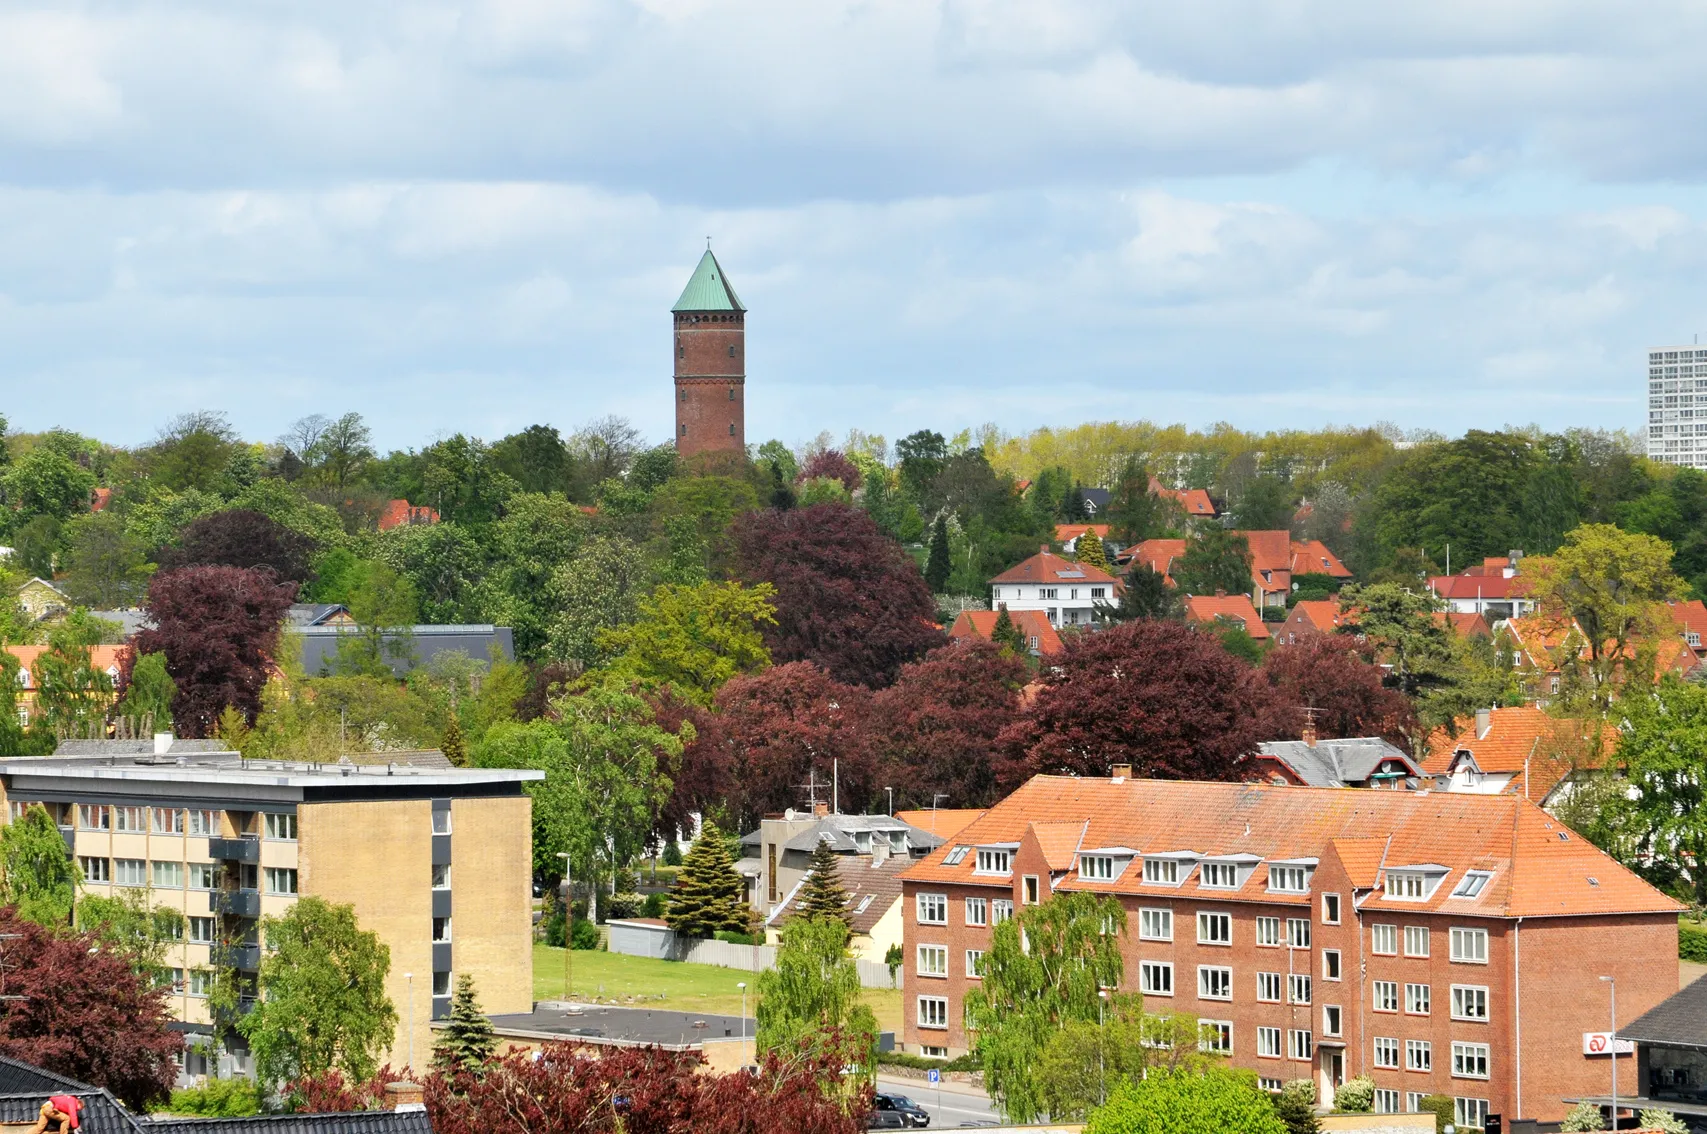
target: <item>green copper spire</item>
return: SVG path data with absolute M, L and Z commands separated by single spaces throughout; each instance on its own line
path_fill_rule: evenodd
M 712 252 L 708 247 L 677 302 L 672 308 L 672 312 L 731 311 L 743 312 L 747 309 L 741 303 Z

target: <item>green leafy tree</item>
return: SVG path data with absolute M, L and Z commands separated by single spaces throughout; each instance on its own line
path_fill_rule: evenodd
M 412 628 L 418 613 L 417 597 L 412 585 L 387 563 L 369 563 L 350 594 L 348 605 L 350 616 L 357 625 L 356 632 L 341 635 L 332 668 L 338 674 L 391 678 L 390 662 L 410 658 L 413 652 Z
M 1234 510 L 1237 528 L 1247 531 L 1290 530 L 1294 513 L 1293 496 L 1290 487 L 1285 480 L 1274 476 L 1260 475 L 1250 479 L 1245 485 Z
M 1098 1020 L 1069 1019 L 1046 1043 L 1038 1070 L 1045 1107 L 1054 1122 L 1080 1121 L 1103 1104 L 1123 1081 L 1141 1079 L 1148 1073 L 1167 1074 L 1183 1070 L 1201 1072 L 1224 1058 L 1206 1050 L 1207 1035 L 1197 1019 L 1187 1013 L 1145 1014 L 1141 995 L 1122 994 L 1109 997 L 1107 1008 Z
M 1110 525 L 1110 537 L 1122 546 L 1130 546 L 1146 539 L 1159 537 L 1167 531 L 1178 527 L 1181 520 L 1176 503 L 1170 499 L 1159 497 L 1150 491 L 1151 478 L 1143 462 L 1134 457 L 1127 457 L 1111 491 L 1110 503 L 1105 516 Z
M 609 679 L 653 691 L 667 685 L 683 698 L 701 706 L 710 706 L 718 689 L 732 677 L 759 672 L 771 664 L 761 627 L 775 625 L 774 587 L 765 582 L 749 588 L 732 582 L 705 582 L 691 586 L 664 583 L 638 603 L 635 621 L 598 631 L 599 650 L 613 659 L 603 671 Z
M 678 934 L 685 937 L 708 938 L 721 931 L 739 932 L 746 930 L 748 918 L 744 900 L 745 884 L 734 868 L 726 841 L 714 824 L 707 820 L 682 863 L 666 914 L 667 923 Z
M 833 1040 L 860 1057 L 863 1078 L 875 1072 L 877 1024 L 871 1009 L 862 1002 L 862 990 L 856 965 L 848 952 L 849 930 L 846 923 L 836 918 L 793 918 L 783 925 L 774 968 L 759 974 L 756 1047 L 759 1054 L 780 1053 L 798 1054 L 825 1051 Z
M 74 600 L 88 606 L 104 609 L 134 606 L 140 602 L 152 571 L 143 543 L 128 532 L 123 519 L 110 510 L 75 517 L 66 524 L 67 550 L 64 557 L 67 575 L 63 585 Z
M 848 908 L 849 900 L 847 891 L 840 879 L 838 869 L 840 859 L 827 839 L 821 838 L 814 848 L 809 859 L 807 875 L 799 897 L 797 916 L 811 918 L 831 918 L 839 920 L 851 927 L 851 914 Z
M 1025 636 L 1014 622 L 1005 603 L 999 605 L 996 619 L 992 627 L 991 641 L 1022 657 L 1028 652 Z
M 546 588 L 554 612 L 548 628 L 548 651 L 553 658 L 593 666 L 600 660 L 599 632 L 626 624 L 637 617 L 647 578 L 647 569 L 638 548 L 632 542 L 619 536 L 589 538 L 568 562 L 556 570 Z
M 38 655 L 32 667 L 37 693 L 36 708 L 43 731 L 59 735 L 76 735 L 103 726 L 107 709 L 112 700 L 113 680 L 109 674 L 94 665 L 90 645 L 80 640 L 77 626 L 65 625 L 50 632 L 48 648 Z
M 19 722 L 18 712 L 20 663 L 15 655 L 0 649 L 0 757 L 32 754 L 34 745 Z
M 51 580 L 55 574 L 56 563 L 61 559 L 64 550 L 63 525 L 60 520 L 48 515 L 36 515 L 23 523 L 11 538 L 15 561 L 28 575 Z
M 7 466 L 0 476 L 0 501 L 8 505 L 21 522 L 35 516 L 45 516 L 61 522 L 76 514 L 87 511 L 96 482 L 95 474 L 50 447 L 37 446 Z
M 448 714 L 444 733 L 440 743 L 440 749 L 454 767 L 467 767 L 469 762 L 467 745 L 462 732 L 458 717 L 453 710 Z
M 1205 1072 L 1182 1071 L 1150 1075 L 1142 1080 L 1123 1082 L 1106 1105 L 1095 1112 L 1085 1127 L 1085 1134 L 1226 1134 L 1232 1130 L 1244 1134 L 1289 1134 L 1267 1095 L 1259 1089 L 1253 1072 L 1215 1069 Z
M 162 652 L 142 654 L 133 663 L 124 693 L 116 708 L 116 715 L 136 722 L 139 728 L 145 722 L 151 722 L 157 731 L 171 731 L 173 722 L 171 708 L 176 692 L 176 686 L 167 669 L 166 658 Z
M 152 906 L 145 891 L 130 889 L 108 897 L 86 894 L 76 903 L 75 918 L 79 930 L 95 940 L 102 947 L 126 957 L 134 970 L 144 976 L 157 980 L 165 975 L 165 963 L 168 951 L 184 940 L 186 925 L 184 916 L 180 911 Z
M 1124 969 L 1116 933 L 1124 928 L 1126 916 L 1116 899 L 1082 892 L 1059 894 L 1038 905 L 1024 907 L 1017 916 L 995 927 L 985 957 L 981 986 L 966 994 L 967 1019 L 991 1094 L 1010 1123 L 1036 1122 L 1047 1105 L 1040 1076 L 1041 1056 L 1052 1036 L 1070 1021 L 1097 1021 L 1101 989 L 1118 987 Z
M 269 1088 L 336 1069 L 349 1080 L 366 1081 L 376 1072 L 380 1055 L 391 1043 L 399 1018 L 383 987 L 391 966 L 390 950 L 375 933 L 360 929 L 352 905 L 334 905 L 318 897 L 300 897 L 285 916 L 266 918 L 262 927 L 268 947 L 259 975 L 261 1002 L 236 1025 L 253 1052 L 258 1079 Z
M 890 976 L 892 988 L 897 986 L 897 975 L 899 970 L 904 963 L 904 951 L 899 943 L 891 943 L 885 951 L 884 963 L 888 970 Z
M 1134 562 L 1127 576 L 1126 585 L 1117 604 L 1099 608 L 1098 613 L 1103 619 L 1122 622 L 1137 619 L 1177 619 L 1183 617 L 1183 600 L 1179 589 L 1169 585 L 1165 576 L 1143 563 Z
M 1394 583 L 1347 586 L 1341 592 L 1342 609 L 1356 610 L 1356 623 L 1341 628 L 1345 633 L 1354 633 L 1375 646 L 1382 661 L 1390 666 L 1390 683 L 1412 698 L 1424 690 L 1450 682 L 1450 630 L 1433 617 L 1440 604 L 1432 594 L 1408 589 Z
M 1250 593 L 1252 589 L 1251 554 L 1248 542 L 1242 534 L 1217 526 L 1201 528 L 1188 540 L 1185 552 L 1173 565 L 1172 575 L 1180 591 L 1187 594 L 1202 595 Z
M 465 973 L 458 976 L 448 1019 L 434 1048 L 433 1066 L 442 1073 L 453 1073 L 457 1071 L 480 1072 L 492 1058 L 497 1048 L 497 1038 L 491 1020 L 480 1010 L 472 976 Z
M 77 889 L 82 880 L 81 871 L 71 858 L 63 836 L 51 817 L 40 804 L 29 806 L 23 815 L 0 830 L 0 906 L 16 906 L 19 917 L 45 927 L 65 926 L 69 923 Z
M 1667 678 L 1653 689 L 1626 696 L 1617 706 L 1623 721 L 1615 763 L 1627 769 L 1619 789 L 1606 793 L 1600 833 L 1607 851 L 1655 885 L 1688 899 L 1693 905 L 1707 904 L 1707 871 L 1700 867 L 1707 855 L 1707 686 Z
M 1110 566 L 1102 539 L 1093 531 L 1087 530 L 1075 540 L 1075 558 L 1077 562 L 1090 565 L 1104 571 L 1110 570 Z
M 932 537 L 924 573 L 925 578 L 933 593 L 944 593 L 951 570 L 949 539 L 946 517 L 939 515 L 933 526 Z

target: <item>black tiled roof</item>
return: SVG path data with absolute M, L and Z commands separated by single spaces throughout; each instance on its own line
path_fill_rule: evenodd
M 1698 979 L 1629 1024 L 1620 1027 L 1617 1034 L 1620 1039 L 1668 1045 L 1707 1048 L 1707 979 Z
M 22 1094 L 39 1091 L 50 1093 L 60 1093 L 97 1092 L 98 1088 L 36 1066 L 0 1055 L 0 1095 Z
M 67 1094 L 79 1099 L 84 1105 L 79 1118 L 79 1134 L 138 1134 L 139 1127 L 135 1119 L 107 1092 L 90 1088 L 67 1089 L 62 1084 L 28 1092 L 0 1094 L 0 1123 L 11 1124 L 33 1123 L 37 1119 L 41 1105 L 52 1095 Z M 38 1072 L 46 1077 L 48 1072 Z
M 426 1110 L 408 1111 L 373 1110 L 338 1113 L 296 1114 L 228 1118 L 168 1119 L 141 1118 L 136 1125 L 145 1134 L 432 1134 Z

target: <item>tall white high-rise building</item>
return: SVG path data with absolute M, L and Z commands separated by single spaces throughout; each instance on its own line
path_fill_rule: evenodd
M 1691 346 L 1651 348 L 1648 357 L 1648 400 L 1647 455 L 1655 461 L 1707 470 L 1707 347 Z

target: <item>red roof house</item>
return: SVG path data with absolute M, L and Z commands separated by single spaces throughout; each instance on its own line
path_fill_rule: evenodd
M 1061 645 L 1060 637 L 1043 612 L 1025 610 L 1009 611 L 1010 618 L 1025 639 L 1029 651 L 1036 656 L 1046 656 L 1059 652 Z M 968 610 L 958 614 L 949 632 L 950 639 L 961 639 L 975 637 L 990 641 L 1000 612 Z
M 440 520 L 440 515 L 436 510 L 429 507 L 412 505 L 405 499 L 393 499 L 388 502 L 378 519 L 377 526 L 380 531 L 386 531 L 402 526 L 421 524 L 437 524 Z
M 1254 640 L 1267 640 L 1272 636 L 1247 595 L 1187 596 L 1184 601 L 1187 621 L 1202 623 L 1230 622 L 1240 624 Z

